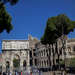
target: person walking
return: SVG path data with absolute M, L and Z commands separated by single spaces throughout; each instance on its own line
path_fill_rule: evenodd
M 7 75 L 12 75 L 10 71 Z
M 30 75 L 32 75 L 32 72 L 30 72 Z
M 1 71 L 0 74 L 1 75 L 2 75 Z
M 22 75 L 22 71 L 21 70 L 21 75 Z
M 17 71 L 16 70 L 16 75 L 18 75 Z
M 3 71 L 3 75 L 6 75 L 5 71 L 4 73 Z

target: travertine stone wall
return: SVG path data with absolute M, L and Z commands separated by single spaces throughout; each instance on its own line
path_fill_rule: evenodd
M 6 62 L 9 62 L 10 68 L 10 72 L 12 72 L 14 68 L 13 63 L 14 58 L 18 58 L 20 61 L 20 69 L 23 70 L 23 62 L 26 61 L 26 67 L 29 66 L 30 66 L 29 57 L 30 59 L 29 54 L 29 41 L 25 40 L 3 40 L 2 43 L 2 57 L 3 61 L 2 66 L 2 71 L 5 72 L 6 70 Z

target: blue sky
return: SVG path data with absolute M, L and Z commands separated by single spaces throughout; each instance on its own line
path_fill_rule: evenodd
M 13 29 L 10 33 L 11 34 L 7 34 L 5 30 L 4 32 L 0 34 L 0 40 L 5 39 L 27 39 L 29 33 L 30 34 L 33 36 L 38 38 L 39 39 L 40 39 L 44 32 L 45 26 L 46 26 L 46 22 L 49 17 L 58 15 L 59 14 L 65 13 L 71 20 L 75 20 L 75 0 L 19 0 L 19 2 L 14 6 L 10 6 L 10 4 L 7 4 L 6 7 L 7 10 L 12 17 L 12 23 L 14 28 Z M 70 38 L 75 38 L 75 31 L 73 32 L 67 36 Z

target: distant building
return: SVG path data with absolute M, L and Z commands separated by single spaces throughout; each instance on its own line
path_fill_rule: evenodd
M 51 46 L 47 45 L 48 46 L 41 44 L 40 42 L 36 44 L 36 48 L 34 52 L 35 55 L 34 59 L 35 63 L 34 64 L 35 68 L 37 68 L 44 71 L 50 70 L 52 67 L 52 65 L 53 67 L 55 63 L 55 65 L 58 64 L 58 60 L 57 62 L 58 58 L 58 53 L 56 51 L 55 44 L 53 45 L 54 49 L 54 50 L 53 52 L 52 50 L 52 46 L 50 45 Z M 53 53 L 54 51 L 54 63 L 53 60 Z
M 67 44 L 66 57 L 69 58 L 75 58 L 75 38 L 71 39 L 67 39 Z
M 63 40 L 60 38 L 59 37 L 57 44 L 57 49 L 59 50 L 56 50 L 56 43 L 53 44 L 54 51 L 52 51 L 52 46 L 50 45 L 51 46 L 47 45 L 47 46 L 40 43 L 42 42 L 37 43 L 35 48 L 36 48 L 34 52 L 35 56 L 34 57 L 34 62 L 35 60 L 34 66 L 39 69 L 46 71 L 46 70 L 50 70 L 51 67 L 55 65 L 53 64 L 58 65 L 59 65 L 59 62 L 58 61 L 62 62 L 60 61 L 65 60 L 66 62 L 66 59 L 75 58 L 75 39 L 71 39 L 65 38 L 65 40 Z M 59 60 L 57 59 L 60 58 Z M 50 46 L 50 50 L 49 48 Z

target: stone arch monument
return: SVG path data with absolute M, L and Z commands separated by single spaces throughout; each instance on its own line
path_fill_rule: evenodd
M 3 40 L 2 43 L 2 57 L 3 61 L 2 66 L 2 71 L 5 72 L 9 69 L 10 72 L 13 72 L 14 70 L 14 65 L 16 63 L 20 62 L 19 63 L 19 67 L 20 71 L 24 69 L 22 68 L 25 67 L 25 68 L 30 66 L 29 60 L 30 62 L 29 57 L 29 41 L 27 40 Z M 14 60 L 15 62 L 15 63 L 12 61 Z M 13 59 L 17 59 L 15 60 Z M 6 68 L 6 66 L 7 66 L 7 67 Z M 17 62 L 16 61 L 17 60 Z

